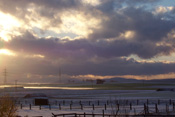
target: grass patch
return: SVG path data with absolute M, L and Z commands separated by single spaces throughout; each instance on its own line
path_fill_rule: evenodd
M 160 86 L 161 89 L 161 86 L 175 86 L 174 84 L 151 84 L 135 83 L 116 83 L 114 84 L 100 84 L 96 85 L 96 84 L 94 85 L 90 84 L 84 85 L 80 85 L 74 86 L 72 87 L 76 87 L 80 88 L 78 87 L 87 88 L 92 88 L 104 90 L 154 90 L 158 89 L 151 86 Z

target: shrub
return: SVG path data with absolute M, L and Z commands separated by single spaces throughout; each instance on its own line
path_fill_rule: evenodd
M 17 108 L 13 100 L 11 99 L 13 98 L 9 98 L 11 97 L 7 95 L 5 96 L 0 97 L 0 117 L 16 117 L 16 114 Z

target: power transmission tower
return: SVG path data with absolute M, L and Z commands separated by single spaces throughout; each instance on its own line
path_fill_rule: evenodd
M 59 80 L 61 84 L 61 69 L 59 69 Z
M 7 71 L 5 67 L 3 74 L 4 76 L 4 85 L 6 85 L 7 81 Z
M 15 91 L 17 91 L 17 81 L 19 80 L 15 80 Z

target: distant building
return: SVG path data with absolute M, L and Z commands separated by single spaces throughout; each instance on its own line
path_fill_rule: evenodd
M 105 81 L 106 80 L 98 79 L 96 80 L 96 84 L 103 84 Z
M 49 103 L 48 98 L 45 94 L 41 93 L 35 93 L 31 94 L 27 94 L 24 98 L 29 98 L 33 99 L 34 103 L 34 105 L 48 105 Z

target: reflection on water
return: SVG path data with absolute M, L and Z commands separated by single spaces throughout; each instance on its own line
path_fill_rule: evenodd
M 23 87 L 26 89 L 61 89 L 74 90 L 86 90 L 95 89 L 93 88 L 82 88 L 68 87 Z
M 0 85 L 0 88 L 9 87 L 15 87 L 15 85 Z
M 80 88 L 74 87 L 53 87 L 45 86 L 47 87 L 41 86 L 42 87 L 36 86 L 28 86 L 24 87 L 22 86 L 8 85 L 0 85 L 0 89 L 7 88 L 18 88 L 31 89 L 61 89 L 74 90 L 90 90 L 95 88 L 86 88 L 78 87 Z

